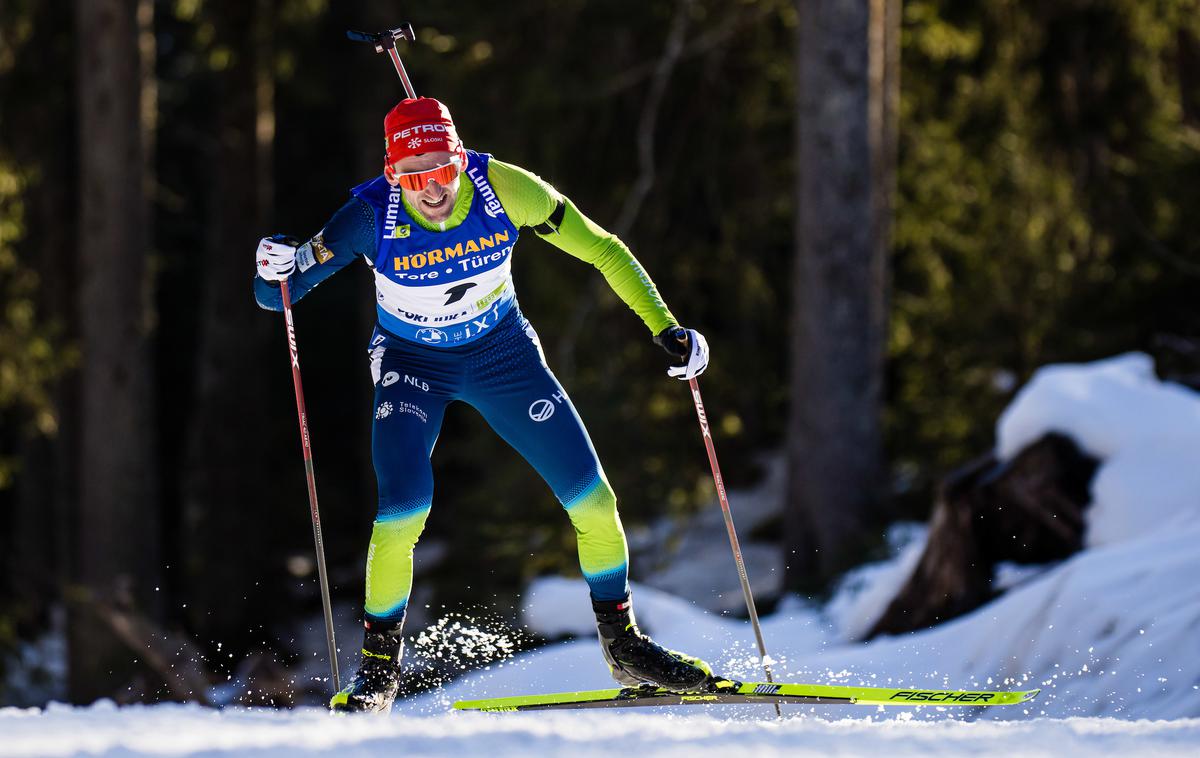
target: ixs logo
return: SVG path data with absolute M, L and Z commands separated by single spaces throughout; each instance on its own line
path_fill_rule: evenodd
M 479 172 L 478 167 L 472 167 L 467 172 L 475 186 L 477 188 L 484 203 L 484 210 L 487 215 L 495 219 L 499 214 L 504 214 L 503 208 L 496 196 L 494 191 L 483 175 Z
M 913 702 L 950 702 L 959 703 L 986 702 L 993 699 L 993 693 L 983 692 L 928 691 L 901 691 L 892 695 L 889 699 Z

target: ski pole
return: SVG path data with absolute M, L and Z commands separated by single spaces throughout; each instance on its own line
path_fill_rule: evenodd
M 748 610 L 766 678 L 768 683 L 773 683 L 773 678 L 770 668 L 760 623 L 726 493 L 697 379 L 693 377 L 688 380 L 697 413 L 728 535 L 737 568 L 746 606 Z M 775 708 L 778 715 L 783 715 L 777 702 Z
M 408 98 L 416 100 L 417 96 L 397 51 L 396 46 L 396 41 L 402 39 L 413 42 L 415 37 L 411 24 L 406 23 L 402 27 L 375 33 L 349 30 L 345 33 L 350 40 L 373 43 L 377 52 L 387 52 L 405 89 Z
M 298 359 L 298 348 L 295 334 L 293 310 L 287 281 L 281 281 L 281 291 L 300 430 L 317 561 L 318 572 L 330 664 L 335 692 L 341 690 L 328 578 L 326 567 L 315 482 L 315 475 Z

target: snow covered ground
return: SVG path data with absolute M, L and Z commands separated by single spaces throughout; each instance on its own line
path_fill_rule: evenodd
M 78 711 L 53 707 L 45 713 L 4 711 L 0 715 L 0 756 L 140 756 L 229 755 L 261 757 L 323 755 L 352 756 L 453 756 L 464 758 L 567 756 L 578 757 L 735 755 L 815 757 L 884 755 L 900 758 L 946 755 L 987 758 L 1092 756 L 1096 758 L 1117 757 L 1194 756 L 1200 741 L 1200 720 L 1150 722 L 1109 719 L 1036 719 L 1014 723 L 946 721 L 873 721 L 869 717 L 834 721 L 765 718 L 719 719 L 703 715 L 656 715 L 640 713 L 588 713 L 447 714 L 413 718 L 338 718 L 313 707 L 290 712 L 236 709 L 218 712 L 195 706 L 164 705 L 120 709 L 104 705 Z
M 448 711 L 456 699 L 611 686 L 596 646 L 585 586 L 580 581 L 549 577 L 535 583 L 525 597 L 524 622 L 546 636 L 580 635 L 474 672 L 437 691 L 399 704 L 391 718 L 338 718 L 314 708 L 287 711 L 166 705 L 118 709 L 104 702 L 87 708 L 0 709 L 0 757 L 44 755 L 490 755 L 724 755 L 749 751 L 757 755 L 1191 756 L 1200 754 L 1200 468 L 1200 396 L 1158 381 L 1146 356 L 1127 355 L 1092 365 L 1046 367 L 1022 390 L 998 424 L 998 450 L 1007 457 L 1048 430 L 1064 431 L 1102 462 L 1093 484 L 1087 550 L 1050 567 L 1007 566 L 998 578 L 1007 593 L 981 609 L 933 629 L 863 644 L 852 641 L 882 609 L 921 551 L 925 530 L 915 524 L 895 529 L 893 559 L 855 571 L 824 608 L 791 598 L 762 621 L 776 679 L 800 682 L 948 688 L 1043 689 L 1038 699 L 1021 706 L 985 708 L 878 708 L 858 706 L 785 706 L 783 720 L 768 706 L 593 712 L 473 714 Z M 747 622 L 701 609 L 696 603 L 642 586 L 634 591 L 641 623 L 660 642 L 707 657 L 722 672 L 747 679 L 762 678 Z M 726 548 L 702 560 L 733 565 Z

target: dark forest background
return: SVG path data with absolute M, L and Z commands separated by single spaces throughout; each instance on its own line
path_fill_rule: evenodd
M 786 454 L 791 477 L 784 516 L 767 530 L 787 557 L 789 590 L 819 594 L 843 569 L 870 556 L 890 520 L 926 516 L 939 476 L 991 447 L 994 418 L 1033 370 L 1046 362 L 1089 360 L 1132 349 L 1151 352 L 1164 376 L 1194 383 L 1200 375 L 1200 5 L 1194 0 L 737 0 L 397 3 L 356 0 L 6 0 L 0 8 L 0 674 L 22 643 L 65 627 L 70 698 L 160 696 L 154 639 L 193 650 L 216 679 L 262 648 L 297 654 L 286 631 L 320 609 L 283 321 L 253 303 L 251 253 L 261 235 L 314 235 L 357 183 L 380 172 L 382 116 L 403 94 L 388 60 L 343 33 L 413 23 L 419 42 L 400 48 L 417 91 L 448 103 L 467 145 L 538 172 L 634 249 L 680 320 L 707 335 L 714 359 L 701 381 L 728 484 L 754 485 L 764 454 Z M 664 377 L 665 357 L 597 273 L 527 234 L 513 263 L 522 305 L 587 424 L 616 491 L 627 528 L 711 506 L 712 484 L 686 386 Z M 524 582 L 543 573 L 577 573 L 573 531 L 545 484 L 465 405 L 450 411 L 434 460 L 438 494 L 419 552 L 430 551 L 417 597 L 451 609 L 481 604 L 508 615 Z M 375 507 L 369 443 L 371 388 L 365 350 L 374 314 L 368 269 L 356 265 L 317 289 L 297 307 L 297 329 L 333 592 L 341 603 L 360 603 L 365 548 Z

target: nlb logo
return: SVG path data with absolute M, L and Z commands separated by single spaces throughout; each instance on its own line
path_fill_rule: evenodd
M 403 377 L 404 383 L 419 389 L 428 393 L 430 386 L 426 381 L 405 374 Z M 400 381 L 401 375 L 395 371 L 388 371 L 382 378 L 380 383 L 384 387 L 388 387 Z

